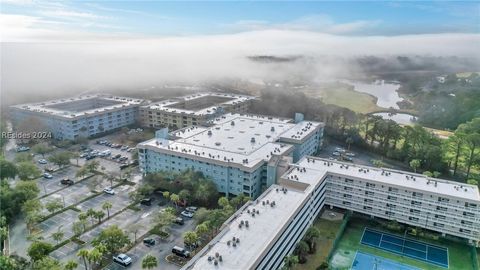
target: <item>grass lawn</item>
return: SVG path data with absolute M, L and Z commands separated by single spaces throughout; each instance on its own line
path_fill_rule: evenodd
M 327 84 L 325 87 L 311 88 L 302 91 L 308 96 L 319 98 L 327 104 L 332 104 L 347 108 L 356 112 L 364 113 L 368 113 L 380 110 L 385 109 L 376 105 L 376 99 L 374 96 L 364 93 L 358 92 L 353 90 L 353 86 L 351 86 L 344 84 Z
M 325 261 L 330 251 L 337 232 L 342 222 L 342 220 L 333 221 L 319 218 L 317 218 L 313 225 L 315 227 L 320 231 L 320 236 L 317 241 L 317 248 L 316 253 L 307 256 L 307 262 L 304 264 L 299 264 L 292 269 L 297 270 L 315 270 L 321 263 Z
M 447 268 L 444 268 L 418 260 L 405 257 L 389 252 L 360 244 L 361 237 L 365 226 L 372 228 L 376 228 L 368 220 L 354 217 L 352 217 L 340 241 L 330 262 L 331 269 L 349 269 L 355 256 L 357 250 L 369 253 L 399 262 L 423 269 L 434 270 L 444 270 Z M 425 239 L 418 239 L 418 240 L 441 246 L 447 247 L 449 254 L 449 270 L 474 270 L 471 260 L 470 247 L 465 244 L 450 241 L 443 239 L 436 241 Z M 376 227 L 384 232 L 385 229 Z

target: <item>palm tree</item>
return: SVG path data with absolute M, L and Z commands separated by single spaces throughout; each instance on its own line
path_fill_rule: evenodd
M 285 265 L 284 263 L 284 269 L 288 270 L 293 268 L 299 262 L 298 257 L 293 255 L 289 255 L 284 258 Z
M 67 262 L 64 267 L 65 270 L 73 270 L 77 268 L 78 267 L 78 263 L 72 260 L 71 260 Z
M 418 159 L 415 159 L 411 160 L 409 164 L 412 169 L 414 169 L 415 174 L 416 173 L 418 168 L 420 167 L 421 163 L 422 162 Z
M 305 257 L 310 248 L 308 244 L 303 240 L 301 240 L 297 245 L 295 250 L 298 255 L 300 264 L 301 263 L 305 263 L 306 261 L 306 257 Z
M 317 228 L 313 227 L 310 227 L 307 231 L 304 238 L 307 243 L 308 244 L 310 249 L 310 253 L 313 253 L 314 251 L 315 243 L 315 239 L 319 237 L 320 236 L 320 232 Z
M 89 250 L 85 249 L 82 249 L 78 251 L 77 256 L 82 258 L 84 263 L 85 269 L 88 270 L 87 258 L 89 257 L 89 252 L 90 254 Z
M 94 248 L 89 252 L 88 257 L 88 259 L 91 263 L 91 269 L 93 269 L 93 265 L 99 263 L 101 261 L 103 254 L 99 248 Z
M 107 218 L 109 218 L 110 214 L 110 212 L 109 212 L 112 207 L 112 203 L 108 202 L 110 201 L 105 201 L 102 206 L 102 209 L 107 211 Z
M 146 255 L 142 260 L 142 269 L 150 269 L 154 268 L 158 266 L 157 258 L 151 255 Z
M 180 198 L 179 195 L 173 193 L 173 194 L 170 195 L 170 199 L 174 204 L 177 209 L 178 207 L 178 203 L 180 202 Z

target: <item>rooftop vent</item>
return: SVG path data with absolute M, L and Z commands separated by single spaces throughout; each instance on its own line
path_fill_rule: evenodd
M 250 141 L 251 143 L 255 143 L 255 141 L 256 141 L 254 137 L 252 137 Z

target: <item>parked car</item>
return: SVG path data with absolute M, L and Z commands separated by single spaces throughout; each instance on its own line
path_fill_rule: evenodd
M 174 223 L 175 223 L 179 225 L 184 225 L 184 221 L 181 217 L 177 217 L 174 221 Z
M 355 157 L 355 154 L 350 152 L 345 154 L 345 155 L 349 157 Z
M 111 188 L 106 188 L 102 191 L 105 191 L 103 192 L 110 195 L 114 195 L 115 193 L 115 191 Z
M 127 151 L 127 152 L 131 152 L 135 150 L 137 148 L 133 147 L 132 148 L 128 148 Z
M 117 255 L 113 257 L 113 261 L 122 265 L 127 266 L 131 264 L 132 263 L 132 259 L 127 255 L 122 253 L 122 254 Z
M 38 163 L 41 164 L 47 164 L 48 163 L 47 160 L 43 159 L 38 160 Z
M 188 258 L 190 257 L 190 252 L 189 252 L 185 249 L 181 247 L 175 246 L 172 249 L 172 253 L 181 257 Z
M 145 245 L 151 247 L 149 246 L 154 246 L 156 243 L 155 239 L 151 238 L 145 238 L 143 241 L 143 242 Z
M 117 159 L 121 157 L 121 154 L 116 154 L 116 155 L 111 158 L 113 159 Z
M 198 209 L 199 208 L 194 206 L 190 206 L 186 208 L 186 211 L 192 212 L 192 213 L 197 211 Z
M 126 151 L 129 147 L 125 145 L 121 147 L 120 150 L 122 151 Z
M 90 160 L 96 158 L 96 155 L 92 155 L 90 154 L 85 157 L 86 160 Z
M 26 146 L 18 146 L 16 149 L 17 152 L 22 152 L 31 150 L 30 149 L 30 148 Z
M 49 172 L 50 173 L 55 171 L 52 167 L 48 167 L 44 169 L 46 171 L 44 172 Z
M 82 155 L 81 153 L 79 157 L 81 158 L 84 158 L 88 156 L 88 153 L 82 153 Z
M 345 156 L 341 158 L 343 159 L 341 160 L 352 162 L 353 160 L 351 157 Z
M 118 159 L 120 161 L 125 161 L 129 158 L 127 157 L 123 156 Z
M 73 185 L 74 183 L 74 181 L 68 178 L 63 178 L 60 182 L 61 184 L 66 185 Z
M 334 156 L 340 156 L 340 152 L 336 151 L 331 154 Z
M 194 213 L 187 211 L 183 211 L 182 210 L 181 215 L 188 218 L 192 218 L 194 214 Z
M 140 204 L 148 206 L 150 206 L 152 202 L 152 198 L 145 198 L 141 200 Z
M 51 179 L 54 177 L 49 173 L 45 173 L 44 172 L 43 177 L 47 179 Z

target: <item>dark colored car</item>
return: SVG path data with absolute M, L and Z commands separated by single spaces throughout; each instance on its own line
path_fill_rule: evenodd
M 156 243 L 155 239 L 149 238 L 145 238 L 143 241 L 143 243 L 147 246 L 154 246 Z
M 178 256 L 186 258 L 190 257 L 190 253 L 188 251 L 181 247 L 175 246 L 172 249 L 172 253 L 176 254 Z
M 54 172 L 54 169 L 50 167 L 46 167 L 48 168 L 45 168 L 45 172 L 51 172 L 49 173 Z
M 113 155 L 112 159 L 117 159 L 121 157 L 121 154 L 118 154 L 114 156 Z
M 60 184 L 67 185 L 73 185 L 74 183 L 74 181 L 68 178 L 63 178 L 60 182 L 62 183 Z
M 149 206 L 152 204 L 152 198 L 145 198 L 141 200 L 140 204 L 144 205 Z
M 89 160 L 96 158 L 96 156 L 94 155 L 89 155 L 84 159 Z

